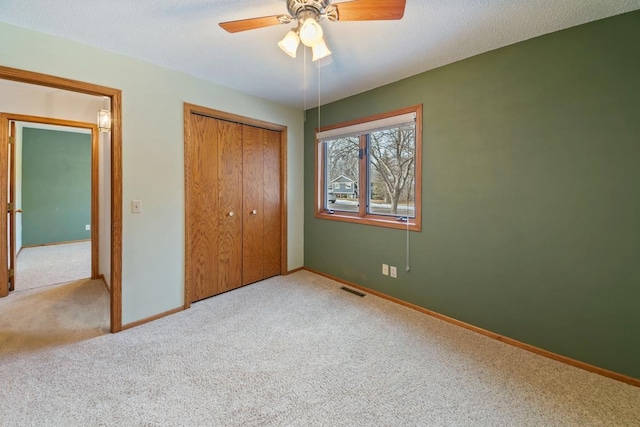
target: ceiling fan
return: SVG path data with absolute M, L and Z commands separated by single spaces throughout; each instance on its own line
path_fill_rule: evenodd
M 398 20 L 403 18 L 406 0 L 350 0 L 331 3 L 331 0 L 285 0 L 289 15 L 275 15 L 225 22 L 218 24 L 225 30 L 232 33 L 261 28 L 280 24 L 297 23 L 297 27 L 291 29 L 278 44 L 282 50 L 295 59 L 298 46 L 300 42 L 312 49 L 314 62 L 331 54 L 323 38 L 323 30 L 318 21 L 325 18 L 330 21 L 359 21 L 382 20 Z

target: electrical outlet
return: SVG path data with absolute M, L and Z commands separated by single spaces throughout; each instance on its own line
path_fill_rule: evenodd
M 390 276 L 393 278 L 397 278 L 397 268 L 398 267 L 392 266 L 390 268 Z
M 139 200 L 131 200 L 131 212 L 134 213 L 141 213 L 141 201 Z
M 90 224 L 86 224 L 85 226 L 85 230 L 88 231 L 92 230 L 91 229 L 91 225 Z
M 387 264 L 382 264 L 382 274 L 388 276 L 389 274 L 389 265 Z

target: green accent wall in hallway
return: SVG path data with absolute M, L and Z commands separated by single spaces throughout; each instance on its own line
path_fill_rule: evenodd
M 88 239 L 91 239 L 91 231 L 85 230 L 85 226 L 91 223 L 91 134 L 30 128 L 23 128 L 22 172 L 23 246 Z
M 423 103 L 423 231 L 410 233 L 410 272 L 405 271 L 406 232 L 314 218 L 314 130 L 318 125 L 318 109 L 307 110 L 305 130 L 305 266 L 369 288 L 523 342 L 635 378 L 640 376 L 640 51 L 640 12 L 632 12 L 515 44 L 427 72 L 321 107 L 321 126 L 329 125 Z M 381 274 L 381 263 L 399 267 L 397 280 Z

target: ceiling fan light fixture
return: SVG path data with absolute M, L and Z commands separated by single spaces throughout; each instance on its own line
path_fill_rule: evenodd
M 323 32 L 322 28 L 315 17 L 307 17 L 302 23 L 300 27 L 300 39 L 304 45 L 309 47 L 313 47 L 322 41 L 323 37 Z
M 325 39 L 321 39 L 319 43 L 312 47 L 312 53 L 313 55 L 312 60 L 315 61 L 327 57 L 327 56 L 331 55 L 331 52 L 328 48 L 324 40 Z
M 278 46 L 287 54 L 293 58 L 296 58 L 297 49 L 301 40 L 294 30 L 290 30 L 282 40 L 278 42 Z

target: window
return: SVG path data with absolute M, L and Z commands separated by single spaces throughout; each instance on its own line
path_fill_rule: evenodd
M 421 177 L 422 105 L 319 129 L 316 135 L 317 144 L 316 157 L 316 217 L 326 219 L 406 229 L 421 231 Z

